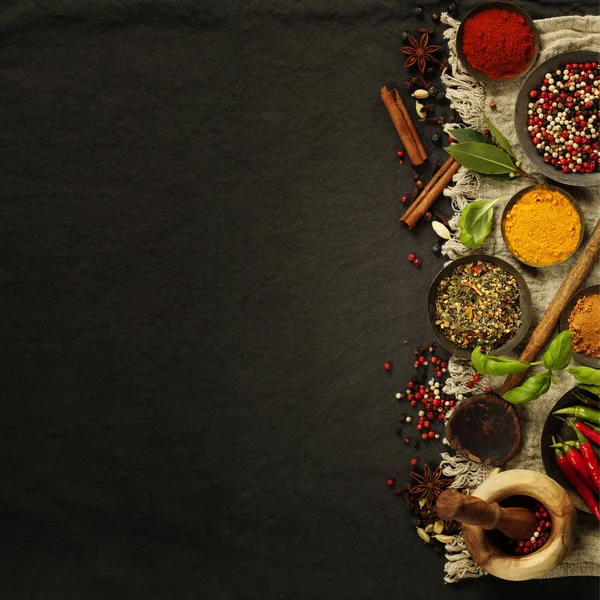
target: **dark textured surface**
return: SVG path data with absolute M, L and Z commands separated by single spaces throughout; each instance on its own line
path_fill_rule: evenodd
M 403 81 L 398 33 L 418 25 L 409 17 L 412 6 L 389 0 L 224 1 L 210 5 L 189 0 L 136 2 L 60 0 L 36 3 L 14 0 L 0 6 L 0 157 L 3 170 L 0 182 L 2 423 L 0 442 L 2 488 L 0 581 L 6 599 L 195 598 L 225 599 L 448 597 L 473 598 L 598 596 L 598 583 L 582 579 L 512 584 L 489 578 L 444 588 L 441 560 L 419 542 L 401 503 L 385 489 L 389 474 L 405 479 L 411 454 L 394 435 L 399 412 L 394 397 L 412 360 L 410 347 L 430 337 L 425 315 L 425 291 L 442 262 L 429 252 L 435 236 L 427 226 L 410 235 L 398 225 L 400 194 L 411 192 L 407 170 L 396 165 L 397 139 L 379 101 L 379 86 Z M 555 1 L 522 3 L 534 17 L 597 11 L 597 5 Z M 424 256 L 419 272 L 406 261 L 408 251 Z M 381 363 L 394 360 L 394 372 L 386 377 Z

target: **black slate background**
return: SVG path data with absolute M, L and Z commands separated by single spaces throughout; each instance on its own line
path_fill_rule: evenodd
M 473 598 L 598 596 L 598 581 L 581 578 L 511 584 L 490 577 L 449 587 L 442 583 L 443 561 L 418 541 L 401 503 L 385 489 L 389 475 L 405 480 L 413 454 L 394 436 L 400 409 L 394 397 L 412 369 L 412 346 L 431 339 L 424 313 L 424 292 L 443 261 L 429 251 L 435 237 L 428 226 L 410 234 L 399 227 L 400 196 L 411 191 L 408 171 L 396 162 L 397 139 L 378 97 L 381 84 L 402 85 L 399 32 L 421 25 L 410 15 L 414 5 L 389 0 L 220 2 L 60 1 L 36 3 L 14 0 L 0 6 L 0 177 L 2 426 L 0 457 L 2 489 L 0 574 L 3 598 L 352 599 L 426 597 Z M 596 2 L 522 2 L 533 18 L 598 11 Z M 405 260 L 411 250 L 424 258 L 419 272 Z M 446 6 L 422 1 L 428 14 Z M 387 359 L 395 364 L 391 376 L 381 370 Z M 434 459 L 434 445 L 418 456 Z M 437 128 L 429 125 L 422 130 L 426 140 Z M 463 2 L 462 15 L 476 3 Z

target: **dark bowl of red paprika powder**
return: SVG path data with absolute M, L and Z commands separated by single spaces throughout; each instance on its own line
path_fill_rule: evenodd
M 472 9 L 464 18 L 457 32 L 457 54 L 465 69 L 475 78 L 486 83 L 500 83 L 520 77 L 526 73 L 536 61 L 539 50 L 539 35 L 532 19 L 522 8 L 509 2 L 487 2 Z

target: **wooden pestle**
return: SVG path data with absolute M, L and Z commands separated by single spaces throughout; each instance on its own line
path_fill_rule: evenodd
M 579 257 L 567 275 L 550 303 L 520 356 L 519 360 L 526 362 L 533 362 L 550 337 L 560 317 L 562 311 L 567 304 L 570 298 L 577 290 L 583 282 L 596 261 L 600 250 L 600 219 L 594 229 Z M 509 375 L 499 392 L 500 396 L 520 384 L 525 379 L 527 371 Z
M 453 520 L 470 525 L 481 527 L 486 530 L 497 529 L 511 539 L 529 539 L 536 530 L 537 522 L 534 513 L 527 509 L 518 507 L 504 508 L 495 502 L 488 502 L 479 498 L 463 494 L 453 489 L 441 492 L 436 504 L 438 515 L 444 520 Z

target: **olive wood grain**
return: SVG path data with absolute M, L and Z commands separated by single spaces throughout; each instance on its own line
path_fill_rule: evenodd
M 576 512 L 572 502 L 565 490 L 556 482 L 544 474 L 528 470 L 512 469 L 491 476 L 474 491 L 473 495 L 477 498 L 491 503 L 500 502 L 509 498 L 523 496 L 533 497 L 544 505 L 549 513 L 552 526 L 549 538 L 541 548 L 528 555 L 515 556 L 505 553 L 494 544 L 494 536 L 482 527 L 463 523 L 463 537 L 469 553 L 473 559 L 485 572 L 500 578 L 513 581 L 520 581 L 542 577 L 562 562 L 574 544 L 576 521 Z
M 496 502 L 488 502 L 479 498 L 462 494 L 456 490 L 451 489 L 442 492 L 437 501 L 437 510 L 440 517 L 446 520 L 454 520 L 474 526 L 479 526 L 486 530 L 497 529 L 509 538 L 518 540 L 530 538 L 536 530 L 536 515 L 529 510 L 521 507 L 503 508 Z
M 571 269 L 550 303 L 520 356 L 519 360 L 526 362 L 533 362 L 549 339 L 560 317 L 562 311 L 571 297 L 577 290 L 583 282 L 596 261 L 600 250 L 600 218 L 579 257 Z M 525 379 L 527 371 L 509 375 L 502 386 L 499 393 L 501 395 L 520 384 Z

